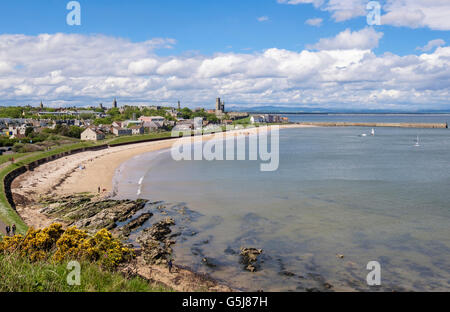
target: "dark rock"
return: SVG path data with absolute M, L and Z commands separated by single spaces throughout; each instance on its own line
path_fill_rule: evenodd
M 166 237 L 171 233 L 171 226 L 175 225 L 175 221 L 171 218 L 167 218 L 164 220 L 160 221 L 156 223 L 151 227 L 144 230 L 141 235 L 137 239 L 140 244 L 142 248 L 143 256 L 145 260 L 148 264 L 160 264 L 167 263 L 167 259 L 172 253 L 172 249 L 170 246 L 176 242 Z
M 256 272 L 260 267 L 260 265 L 259 256 L 263 253 L 263 249 L 249 248 L 241 248 L 240 254 L 241 256 L 241 261 L 244 265 L 245 270 L 252 272 Z
M 150 219 L 153 215 L 152 213 L 144 213 L 137 218 L 128 223 L 127 225 L 123 226 L 122 231 L 123 235 L 125 236 L 129 236 L 133 230 L 134 230 L 137 228 L 142 226 L 146 221 Z
M 281 275 L 285 275 L 283 276 L 291 277 L 295 276 L 295 273 L 294 273 L 287 271 L 282 271 L 278 273 Z

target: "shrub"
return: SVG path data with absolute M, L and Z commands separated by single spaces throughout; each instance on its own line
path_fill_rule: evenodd
M 126 247 L 118 240 L 112 237 L 111 233 L 105 229 L 98 231 L 94 236 L 90 237 L 86 232 L 73 227 L 64 230 L 61 224 L 54 224 L 41 230 L 37 230 L 30 228 L 25 236 L 17 235 L 13 237 L 5 237 L 0 243 L 0 253 L 8 253 L 17 252 L 21 255 L 28 258 L 33 262 L 40 261 L 52 260 L 56 262 L 61 262 L 67 260 L 87 260 L 93 262 L 97 262 L 103 267 L 107 269 L 112 269 L 134 257 L 134 252 L 130 249 Z

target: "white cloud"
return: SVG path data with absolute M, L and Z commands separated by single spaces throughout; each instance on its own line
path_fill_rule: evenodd
M 429 41 L 424 47 L 417 47 L 416 50 L 418 50 L 426 52 L 430 51 L 436 47 L 444 46 L 445 45 L 445 41 L 442 39 L 437 39 Z
M 386 25 L 408 27 L 412 28 L 427 27 L 434 30 L 450 30 L 450 1 L 446 0 L 387 0 L 383 2 L 381 0 L 383 14 L 381 18 L 381 24 Z M 326 0 L 322 1 L 308 0 L 278 0 L 278 3 L 295 5 L 312 3 L 316 7 L 323 11 L 330 12 L 334 20 L 338 22 L 349 20 L 354 18 L 366 16 L 368 12 L 366 8 L 368 0 Z
M 262 17 L 258 17 L 257 20 L 260 22 L 264 22 L 269 21 L 269 17 L 267 16 L 260 16 Z
M 322 50 L 331 50 L 354 49 L 359 49 L 363 50 L 372 49 L 378 46 L 379 40 L 383 37 L 383 33 L 377 32 L 372 28 L 367 27 L 361 30 L 352 32 L 350 29 L 346 29 L 346 30 L 340 33 L 336 37 L 330 38 L 323 38 L 319 40 L 319 42 L 313 45 L 309 45 L 308 48 Z
M 295 5 L 298 4 L 312 4 L 316 7 L 317 7 L 321 6 L 324 2 L 326 0 L 277 0 L 278 3 Z
M 305 24 L 312 26 L 319 27 L 322 25 L 323 19 L 321 18 L 311 18 L 313 19 L 309 19 L 305 21 Z
M 402 26 L 414 28 L 423 27 L 428 27 L 435 30 L 450 30 L 450 1 L 444 0 L 387 0 L 387 2 L 383 8 L 387 13 L 381 17 L 382 24 L 397 26 Z
M 253 105 L 282 105 L 373 108 L 394 107 L 422 108 L 447 106 L 450 95 L 450 47 L 438 47 L 432 52 L 415 55 L 399 56 L 388 52 L 378 57 L 371 50 L 382 35 L 368 28 L 357 32 L 347 31 L 317 44 L 318 51 L 292 51 L 274 48 L 258 53 L 225 53 L 208 56 L 201 55 L 185 56 L 159 56 L 154 53 L 154 40 L 134 43 L 124 39 L 102 36 L 67 35 L 60 34 L 35 36 L 15 35 L 0 35 L 0 64 L 8 64 L 0 77 L 0 104 L 38 104 L 42 98 L 47 105 L 95 105 L 100 102 L 109 103 L 116 95 L 121 103 L 166 103 L 174 105 L 180 98 L 186 105 L 213 107 L 215 97 L 222 96 L 228 104 Z M 159 42 L 159 47 L 169 44 L 163 40 Z M 362 34 L 373 39 L 362 39 Z

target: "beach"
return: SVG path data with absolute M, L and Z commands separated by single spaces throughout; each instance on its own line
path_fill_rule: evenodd
M 139 143 L 109 148 L 104 150 L 83 152 L 65 157 L 43 164 L 32 171 L 27 172 L 15 179 L 12 185 L 12 191 L 17 211 L 26 224 L 35 228 L 42 228 L 58 221 L 50 218 L 41 212 L 42 206 L 38 204 L 41 198 L 45 196 L 61 197 L 81 193 L 97 194 L 99 199 L 113 196 L 113 178 L 118 167 L 124 162 L 137 155 L 170 148 L 177 139 L 169 139 L 162 141 Z M 179 291 L 196 291 L 200 286 L 212 291 L 231 291 L 232 289 L 208 279 L 204 276 L 178 267 L 179 274 L 171 276 L 160 266 L 149 266 L 143 264 L 142 259 L 138 259 L 138 273 L 146 278 L 158 281 Z M 251 128 L 229 132 L 233 135 L 249 135 L 257 133 L 258 128 Z M 291 125 L 283 125 L 279 128 L 298 128 L 311 126 Z M 203 140 L 214 139 L 214 135 L 203 135 Z M 184 138 L 180 140 L 191 140 L 191 138 Z
M 83 152 L 58 159 L 40 166 L 33 171 L 29 171 L 22 175 L 13 182 L 12 189 L 13 193 L 23 196 L 29 200 L 35 200 L 42 195 L 54 195 L 59 196 L 70 195 L 76 193 L 98 193 L 99 186 L 101 190 L 101 195 L 105 197 L 111 195 L 113 188 L 113 179 L 117 168 L 124 162 L 137 155 L 156 151 L 169 148 L 179 139 L 175 138 L 167 140 L 133 144 L 109 148 L 104 150 Z M 38 227 L 42 225 L 39 221 L 40 216 L 34 214 L 30 215 L 29 209 L 18 210 L 19 213 L 27 224 Z M 237 130 L 228 132 L 233 135 L 247 135 L 256 133 L 259 128 L 248 128 L 250 129 Z M 291 124 L 289 125 L 281 125 L 280 129 L 313 127 L 296 124 Z M 208 140 L 214 138 L 214 134 L 202 135 L 202 140 Z M 182 138 L 182 142 L 191 140 L 191 138 Z

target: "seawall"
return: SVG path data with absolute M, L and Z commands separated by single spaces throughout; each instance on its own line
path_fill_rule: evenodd
M 372 128 L 379 127 L 390 127 L 411 128 L 448 128 L 448 123 L 388 123 L 366 122 L 300 122 L 297 124 L 305 125 L 325 127 L 374 127 Z

